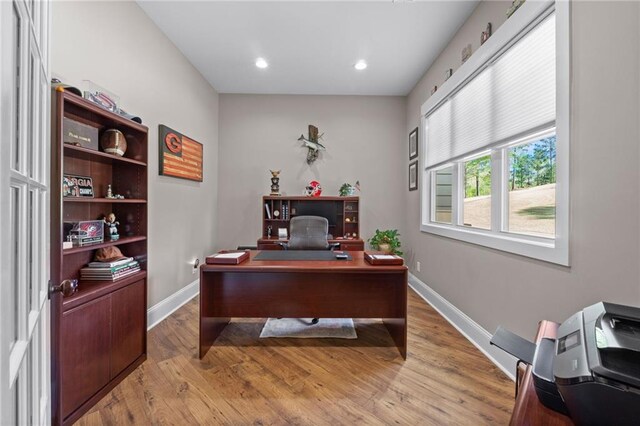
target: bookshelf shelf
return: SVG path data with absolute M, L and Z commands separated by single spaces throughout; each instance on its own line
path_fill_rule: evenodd
M 78 197 L 64 197 L 64 203 L 105 203 L 128 204 L 146 204 L 148 200 L 144 199 L 126 199 L 104 198 L 100 198 Z
M 144 241 L 148 238 L 145 236 L 133 236 L 129 237 L 121 237 L 115 241 L 106 241 L 106 242 L 79 247 L 75 247 L 68 249 L 63 249 L 63 254 L 65 256 L 83 252 L 97 250 L 97 249 L 112 246 L 119 246 L 141 241 Z

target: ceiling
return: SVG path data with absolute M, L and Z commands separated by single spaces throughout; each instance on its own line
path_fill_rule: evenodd
M 138 4 L 219 93 L 357 95 L 407 95 L 442 50 L 475 8 L 478 1 L 427 1 L 423 2 L 361 1 L 287 1 L 152 1 L 138 0 Z M 269 65 L 267 69 L 258 69 L 254 64 L 258 57 L 265 58 Z M 367 62 L 368 69 L 356 71 L 353 66 L 361 58 Z

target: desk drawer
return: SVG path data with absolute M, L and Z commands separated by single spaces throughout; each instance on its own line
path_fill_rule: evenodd
M 340 242 L 340 250 L 351 251 L 363 251 L 364 249 L 364 242 L 360 241 L 361 242 L 354 241 L 352 242 Z
M 279 245 L 275 243 L 258 243 L 257 245 L 257 249 L 260 250 L 280 250 L 284 249 Z

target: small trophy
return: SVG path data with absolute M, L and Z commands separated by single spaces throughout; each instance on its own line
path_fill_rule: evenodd
M 271 181 L 271 195 L 277 196 L 281 195 L 279 191 L 279 178 L 280 170 L 270 170 L 271 174 L 272 174 Z

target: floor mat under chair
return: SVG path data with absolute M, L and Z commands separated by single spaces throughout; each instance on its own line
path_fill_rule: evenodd
M 266 321 L 259 338 L 267 338 L 271 337 L 282 338 L 331 338 L 358 339 L 352 318 L 320 318 L 317 324 L 311 325 L 312 318 L 270 318 Z

